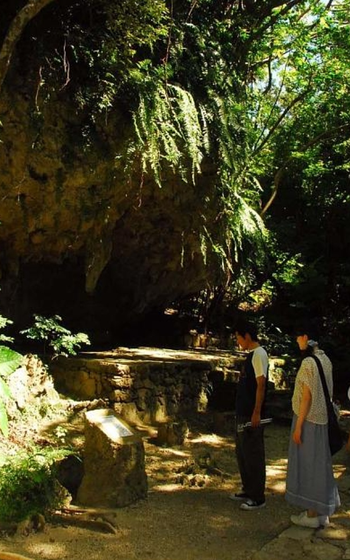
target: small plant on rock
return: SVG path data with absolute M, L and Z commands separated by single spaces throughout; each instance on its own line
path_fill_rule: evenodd
M 47 346 L 49 346 L 53 351 L 52 359 L 61 356 L 75 355 L 82 345 L 85 344 L 89 345 L 90 341 L 88 335 L 84 333 L 79 333 L 73 334 L 66 328 L 61 325 L 62 319 L 61 317 L 57 315 L 47 318 L 40 315 L 34 315 L 34 325 L 31 327 L 20 332 L 28 338 L 39 341 L 43 341 L 44 345 L 44 356 L 47 352 Z

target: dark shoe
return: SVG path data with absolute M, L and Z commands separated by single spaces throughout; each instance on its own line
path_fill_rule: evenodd
M 246 501 L 249 497 L 245 492 L 239 492 L 235 493 L 232 493 L 229 495 L 229 499 L 237 501 L 242 501 L 242 500 Z
M 263 501 L 256 501 L 249 498 L 246 501 L 241 504 L 240 509 L 245 510 L 251 510 L 260 509 L 266 506 L 266 504 L 265 500 Z

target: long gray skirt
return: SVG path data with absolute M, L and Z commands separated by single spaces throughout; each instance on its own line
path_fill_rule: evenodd
M 314 424 L 307 421 L 304 422 L 302 432 L 302 444 L 298 445 L 293 442 L 292 436 L 297 418 L 294 414 L 292 425 L 289 448 L 285 499 L 293 505 L 306 509 L 311 509 L 317 511 L 319 515 L 332 515 L 340 504 L 340 499 L 333 473 L 332 462 L 328 441 L 328 429 L 327 425 Z

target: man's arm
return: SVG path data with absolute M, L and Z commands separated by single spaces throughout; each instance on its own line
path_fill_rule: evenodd
M 256 393 L 255 405 L 251 419 L 252 427 L 259 427 L 261 418 L 261 410 L 265 395 L 266 377 L 263 374 L 255 379 L 257 384 Z

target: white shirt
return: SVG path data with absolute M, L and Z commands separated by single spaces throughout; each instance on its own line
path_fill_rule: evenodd
M 253 350 L 252 364 L 255 374 L 255 378 L 262 376 L 267 377 L 268 367 L 269 364 L 268 360 L 268 356 L 266 350 L 260 346 Z
M 299 415 L 300 409 L 300 404 L 302 399 L 303 385 L 305 382 L 311 393 L 311 403 L 309 411 L 306 417 L 307 421 L 317 424 L 326 424 L 328 421 L 328 417 L 323 388 L 318 368 L 315 361 L 312 357 L 308 357 L 303 360 L 296 377 L 294 391 L 292 399 L 292 406 L 294 414 Z M 332 400 L 333 388 L 332 363 L 322 350 L 317 349 L 314 354 L 320 361 L 322 365 L 330 397 Z

